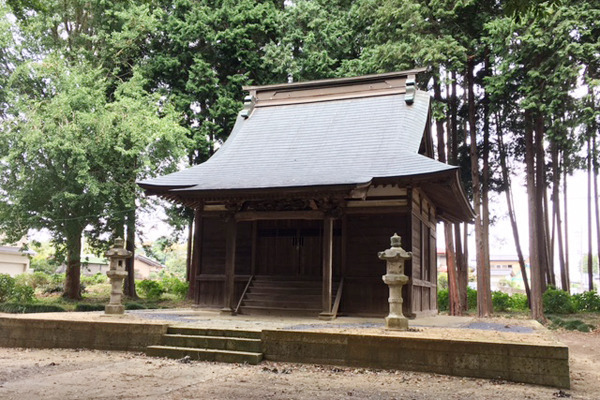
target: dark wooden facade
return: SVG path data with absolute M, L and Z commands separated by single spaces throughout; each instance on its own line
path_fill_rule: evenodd
M 368 316 L 382 316 L 388 312 L 388 289 L 382 280 L 386 264 L 377 258 L 377 253 L 389 247 L 389 239 L 395 232 L 402 236 L 404 248 L 413 252 L 413 259 L 406 267 L 406 273 L 411 279 L 405 289 L 405 313 L 410 316 L 437 312 L 436 283 L 437 279 L 435 233 L 436 221 L 435 208 L 419 188 L 409 189 L 391 185 L 375 189 L 392 193 L 391 197 L 376 196 L 372 199 L 344 201 L 335 211 L 333 217 L 322 211 L 283 211 L 278 217 L 277 212 L 255 212 L 250 216 L 242 211 L 237 213 L 224 210 L 196 210 L 196 237 L 193 254 L 192 289 L 195 302 L 202 306 L 222 308 L 227 305 L 228 294 L 226 288 L 228 278 L 234 282 L 232 304 L 237 304 L 250 277 L 273 277 L 292 280 L 323 281 L 328 279 L 324 271 L 323 252 L 331 242 L 331 280 L 325 284 L 335 285 L 343 279 L 344 283 L 339 309 L 340 314 Z M 233 277 L 227 277 L 227 234 L 232 218 L 235 224 L 235 271 Z M 329 241 L 324 233 L 329 219 L 333 225 Z

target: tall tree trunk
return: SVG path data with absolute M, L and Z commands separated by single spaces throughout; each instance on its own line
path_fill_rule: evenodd
M 600 215 L 599 211 L 598 190 L 598 163 L 597 158 L 596 137 L 596 133 L 594 130 L 592 133 L 592 156 L 593 176 L 594 202 L 593 200 L 595 211 L 595 220 L 596 226 L 598 259 L 600 263 Z
M 558 246 L 558 257 L 561 280 L 561 287 L 563 290 L 568 292 L 568 287 L 566 279 L 565 266 L 564 249 L 562 225 L 560 207 L 560 186 L 559 149 L 558 143 L 552 140 L 551 145 L 552 164 L 553 174 L 552 172 L 553 180 L 552 186 L 553 190 L 552 200 L 554 217 L 556 222 L 556 230 Z
M 547 245 L 547 233 L 546 228 L 547 224 L 546 215 L 544 208 L 545 178 L 544 144 L 544 118 L 538 113 L 535 118 L 535 124 L 534 128 L 535 134 L 534 146 L 535 158 L 535 199 L 536 205 L 535 207 L 537 223 L 537 228 L 536 233 L 538 237 L 537 239 L 538 253 L 538 259 L 541 276 L 541 290 L 543 294 L 546 290 L 549 280 L 549 271 Z
M 454 249 L 454 243 L 452 235 L 452 227 L 450 223 L 444 221 L 444 227 L 446 251 L 447 268 L 448 274 L 449 300 L 449 307 L 450 315 L 461 315 L 460 296 L 459 298 L 456 268 L 456 259 Z M 438 154 L 439 162 L 446 163 L 446 148 L 444 140 L 444 121 L 441 119 L 436 119 L 436 126 Z M 439 78 L 434 75 L 434 96 L 435 100 L 441 102 L 442 100 Z
M 569 248 L 568 225 L 568 220 L 567 181 L 567 166 L 564 162 L 563 185 L 563 198 L 564 220 L 564 256 L 565 266 L 564 270 L 565 282 L 565 290 L 570 293 L 570 281 L 569 258 Z
M 63 297 L 74 300 L 81 300 L 81 294 L 80 278 L 81 274 L 81 245 L 83 229 L 76 221 L 71 223 L 71 225 L 66 227 L 67 265 L 66 271 Z
M 556 287 L 556 281 L 554 269 L 554 253 L 553 240 L 551 237 L 551 232 L 549 223 L 550 217 L 549 207 L 548 203 L 547 188 L 544 183 L 543 192 L 544 216 L 544 220 L 545 244 L 544 243 L 547 266 L 547 281 L 548 285 L 553 285 L 551 286 Z
M 480 183 L 476 126 L 476 110 L 474 94 L 474 78 L 473 74 L 474 66 L 474 56 L 468 58 L 467 69 L 468 114 L 469 118 L 470 147 L 471 169 L 474 209 L 476 214 L 475 221 L 475 235 L 476 249 L 477 271 L 477 289 L 478 317 L 489 317 L 491 313 L 491 305 L 488 301 L 489 283 L 489 279 L 486 280 L 485 252 L 484 247 L 481 202 L 481 187 Z
M 591 195 L 592 197 L 591 180 L 592 175 L 591 158 L 591 141 L 588 137 L 587 144 L 588 148 L 587 169 L 588 203 L 587 201 L 588 221 L 587 227 L 588 229 L 588 257 L 587 261 L 588 283 L 588 290 L 593 292 L 593 265 L 592 242 L 592 202 Z
M 135 286 L 135 272 L 134 268 L 135 252 L 136 217 L 136 211 L 134 209 L 127 212 L 126 219 L 126 250 L 131 251 L 131 257 L 126 259 L 125 264 L 128 275 L 125 277 L 124 284 L 124 295 L 134 299 L 138 298 Z
M 487 285 L 485 293 L 487 297 L 486 302 L 489 306 L 489 313 L 493 313 L 493 307 L 491 291 L 490 253 L 489 242 L 489 230 L 490 226 L 489 211 L 489 185 L 490 169 L 489 165 L 490 143 L 490 124 L 489 101 L 489 93 L 484 88 L 483 107 L 483 148 L 482 157 L 483 161 L 482 176 L 482 191 L 481 195 L 482 201 L 482 240 L 484 264 L 483 270 L 485 274 L 485 284 Z M 485 76 L 490 76 L 489 50 L 486 47 L 484 59 L 484 70 Z
M 457 283 L 462 312 L 468 310 L 467 292 L 468 282 L 468 261 L 465 256 L 466 248 L 463 252 L 461 224 L 455 224 L 454 227 L 456 264 L 457 276 Z M 456 71 L 451 71 L 451 97 L 449 102 L 450 112 L 448 135 L 450 139 L 448 141 L 448 159 L 450 164 L 454 165 L 458 165 L 458 151 L 459 137 L 457 117 L 458 111 L 457 82 L 457 75 Z M 467 228 L 465 223 L 465 233 Z
M 525 137 L 526 155 L 525 153 L 528 203 L 529 211 L 528 215 L 529 227 L 529 241 L 531 276 L 531 297 L 530 306 L 532 319 L 540 321 L 546 320 L 543 313 L 542 292 L 542 282 L 543 278 L 542 271 L 540 267 L 538 238 L 540 237 L 538 233 L 539 223 L 537 208 L 536 177 L 535 165 L 536 155 L 534 143 L 533 127 L 531 123 L 531 118 L 530 111 L 525 110 Z M 543 166 L 537 165 L 541 168 Z
M 506 164 L 507 152 L 503 140 L 502 131 L 500 125 L 500 118 L 497 116 L 496 120 L 498 141 L 499 156 L 501 169 L 502 179 L 505 186 L 505 193 L 508 211 L 509 221 L 510 221 L 521 273 L 523 280 L 529 304 L 531 300 L 531 292 L 527 272 L 520 242 L 519 232 L 514 207 L 514 203 L 512 193 L 512 187 L 509 173 L 507 163 Z

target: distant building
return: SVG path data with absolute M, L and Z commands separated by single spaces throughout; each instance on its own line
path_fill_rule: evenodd
M 136 279 L 150 279 L 155 277 L 165 266 L 159 262 L 155 260 L 149 258 L 143 255 L 135 255 L 134 266 L 135 275 Z
M 161 263 L 142 255 L 135 255 L 134 265 L 135 277 L 137 279 L 150 279 L 155 277 L 164 267 Z M 85 276 L 92 276 L 99 273 L 106 274 L 110 267 L 108 260 L 92 255 L 84 255 L 81 259 L 81 274 Z M 56 273 L 64 273 L 66 269 L 66 265 L 63 265 L 57 269 Z
M 515 293 L 525 293 L 523 280 L 517 255 L 491 255 L 490 260 L 490 286 L 492 291 L 502 291 L 510 294 Z M 447 263 L 445 250 L 437 249 L 438 272 L 447 272 Z M 471 259 L 470 264 L 470 273 L 477 274 L 475 266 L 477 261 Z M 529 271 L 529 262 L 526 258 L 526 270 Z M 476 283 L 472 281 L 472 287 L 476 289 Z
M 0 246 L 0 274 L 7 274 L 11 276 L 15 276 L 21 274 L 30 272 L 29 265 L 30 267 L 30 262 L 28 252 L 22 250 L 21 246 Z

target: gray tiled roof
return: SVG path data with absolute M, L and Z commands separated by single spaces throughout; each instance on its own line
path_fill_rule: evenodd
M 424 92 L 417 91 L 413 105 L 407 105 L 402 94 L 378 96 L 255 108 L 247 120 L 239 116 L 229 138 L 213 157 L 203 164 L 172 174 L 140 182 L 145 189 L 168 188 L 175 191 L 198 191 L 211 190 L 281 188 L 369 183 L 373 178 L 402 177 L 440 172 L 457 168 L 418 154 L 419 148 L 428 117 L 430 96 Z

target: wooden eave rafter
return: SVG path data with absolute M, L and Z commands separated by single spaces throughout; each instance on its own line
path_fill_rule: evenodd
M 455 223 L 462 222 L 471 222 L 475 215 L 460 184 L 457 169 L 452 169 L 432 174 L 415 175 L 408 177 L 400 177 L 378 178 L 370 182 L 358 185 L 340 185 L 305 187 L 237 190 L 202 191 L 189 191 L 181 190 L 171 191 L 165 188 L 146 189 L 146 194 L 156 195 L 167 200 L 179 203 L 194 209 L 203 208 L 206 203 L 221 204 L 240 202 L 251 200 L 296 198 L 301 199 L 330 198 L 352 201 L 354 208 L 364 201 L 368 207 L 367 195 L 369 187 L 391 185 L 401 187 L 422 187 L 435 204 L 438 211 L 437 215 L 439 219 Z M 448 199 L 456 199 L 450 204 L 446 204 Z M 381 201 L 382 199 L 377 198 L 372 200 Z M 381 203 L 382 208 L 386 203 Z

